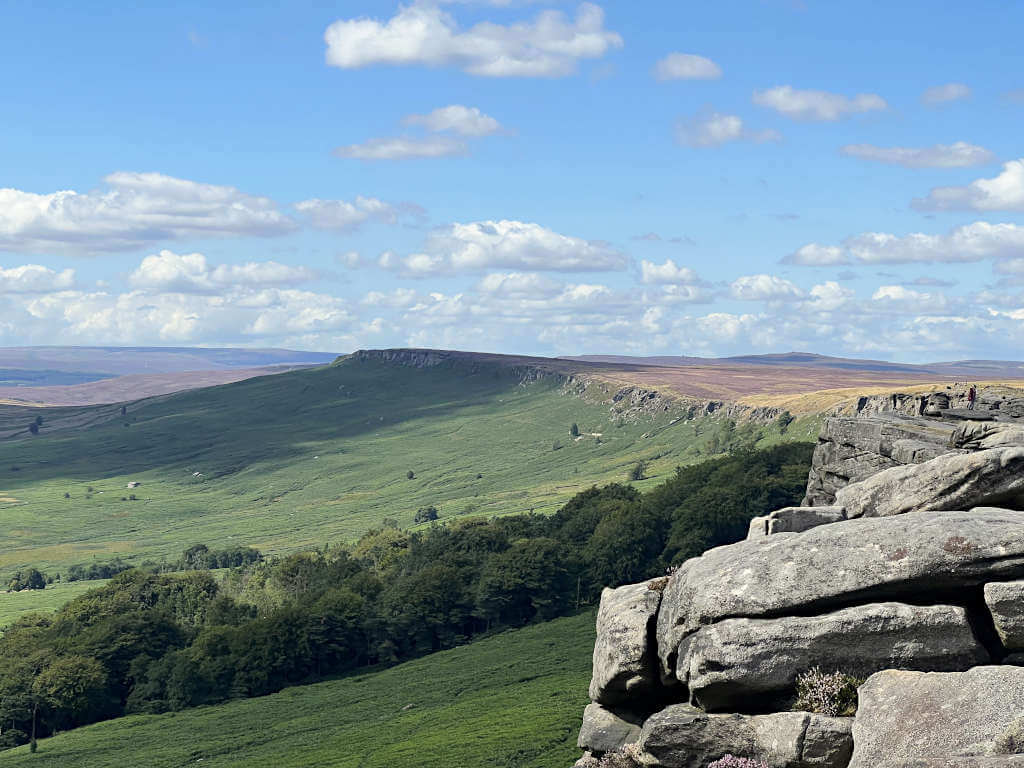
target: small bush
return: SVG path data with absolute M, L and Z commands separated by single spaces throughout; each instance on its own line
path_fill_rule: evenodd
M 563 447 L 561 442 L 557 439 L 556 438 L 553 442 L 552 447 L 552 451 L 556 451 L 561 449 Z
M 573 422 L 570 428 L 570 436 L 575 438 L 580 436 L 580 431 L 577 423 Z
M 414 523 L 432 522 L 438 519 L 439 515 L 437 508 L 432 505 L 427 507 L 418 509 L 414 517 Z
M 627 478 L 631 481 L 639 481 L 645 479 L 646 465 L 644 461 L 638 461 L 631 469 Z
M 754 759 L 734 756 L 728 753 L 719 759 L 708 764 L 708 768 L 768 768 L 767 764 L 762 761 Z
M 415 479 L 415 475 L 414 471 L 410 470 L 409 469 L 406 476 L 408 480 L 410 480 Z
M 796 710 L 808 711 L 833 717 L 855 715 L 857 707 L 857 689 L 864 681 L 839 671 L 826 673 L 817 666 L 798 676 L 796 683 L 797 687 L 797 700 L 794 706 Z

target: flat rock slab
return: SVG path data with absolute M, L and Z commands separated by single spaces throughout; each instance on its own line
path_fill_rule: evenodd
M 726 754 L 763 760 L 772 768 L 846 768 L 852 749 L 851 728 L 852 718 L 831 718 L 803 712 L 787 712 L 764 715 L 713 715 L 684 704 L 671 706 L 651 716 L 644 724 L 640 741 L 644 765 L 666 768 L 703 768 Z
M 849 518 L 890 516 L 925 510 L 969 509 L 976 506 L 991 505 L 1021 508 L 1024 504 L 1024 447 L 1003 447 L 968 453 L 941 456 L 917 465 L 907 465 L 884 470 L 864 480 L 848 485 L 836 494 L 836 504 L 843 506 Z
M 768 618 L 795 614 L 822 613 L 854 604 L 909 599 L 915 602 L 943 602 L 943 593 L 991 581 L 1024 578 L 1024 512 L 987 508 L 969 511 L 922 512 L 885 518 L 860 518 L 817 527 L 799 534 L 780 534 L 757 541 L 745 541 L 711 550 L 684 563 L 667 583 L 658 615 L 657 636 L 663 676 L 674 680 L 676 650 L 683 638 L 703 626 L 731 618 Z
M 989 655 L 972 634 L 965 609 L 957 606 L 920 606 L 897 603 L 881 603 L 849 608 L 821 615 L 767 619 L 729 619 L 702 628 L 687 638 L 678 652 L 677 677 L 688 686 L 693 702 L 709 711 L 741 711 L 759 696 L 794 691 L 797 676 L 813 667 L 840 671 L 862 678 L 885 669 L 958 671 L 991 661 Z
M 650 691 L 658 685 L 657 660 L 654 650 L 654 621 L 662 595 L 661 590 L 653 589 L 646 582 L 612 589 L 608 588 L 603 590 L 596 623 L 597 635 L 593 655 L 593 670 L 589 693 L 592 701 L 613 705 Z
M 614 751 L 639 739 L 641 731 L 642 719 L 627 713 L 617 713 L 593 702 L 585 708 L 582 726 L 578 738 L 578 746 L 582 749 L 598 753 Z
M 1007 582 L 992 582 L 985 585 L 984 596 L 986 604 L 992 616 L 996 630 L 1004 647 L 1010 651 L 1024 651 L 1024 580 Z
M 983 422 L 972 420 L 959 425 L 950 439 L 951 446 L 970 450 L 982 450 L 1005 446 L 1024 446 L 1024 424 L 1001 422 Z
M 1024 668 L 1009 666 L 982 666 L 960 673 L 884 671 L 871 676 L 859 690 L 859 706 L 853 729 L 855 748 L 850 768 L 875 768 L 898 761 L 923 759 L 997 755 L 1024 739 Z

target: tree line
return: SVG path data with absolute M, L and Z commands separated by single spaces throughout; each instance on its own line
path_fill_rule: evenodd
M 620 483 L 583 491 L 550 517 L 531 514 L 486 519 L 466 518 L 413 533 L 388 525 L 368 532 L 355 545 L 323 548 L 275 559 L 248 556 L 219 581 L 206 570 L 164 573 L 133 569 L 118 574 L 105 585 L 77 597 L 54 615 L 28 615 L 10 625 L 0 639 L 0 745 L 11 746 L 60 730 L 132 712 L 161 712 L 268 693 L 368 665 L 393 663 L 469 641 L 480 633 L 550 619 L 596 601 L 602 588 L 660 575 L 666 568 L 713 547 L 744 538 L 750 518 L 801 500 L 812 446 L 791 444 L 765 450 L 743 452 L 682 469 L 646 494 Z M 211 567 L 222 560 L 202 545 L 188 549 L 178 564 Z

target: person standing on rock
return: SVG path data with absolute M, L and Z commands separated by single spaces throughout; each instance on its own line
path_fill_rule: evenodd
M 972 385 L 968 392 L 968 404 L 967 406 L 968 410 L 974 410 L 975 406 L 977 393 L 974 385 Z

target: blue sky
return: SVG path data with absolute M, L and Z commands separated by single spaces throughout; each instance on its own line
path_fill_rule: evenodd
M 330 351 L 408 345 L 544 354 L 610 353 L 719 355 L 797 350 L 911 361 L 1024 357 L 1024 57 L 1019 42 L 1024 6 L 993 2 L 958 4 L 766 0 L 716 3 L 432 2 L 422 1 L 231 6 L 7 3 L 0 29 L 2 117 L 0 164 L 0 343 L 283 346 Z

